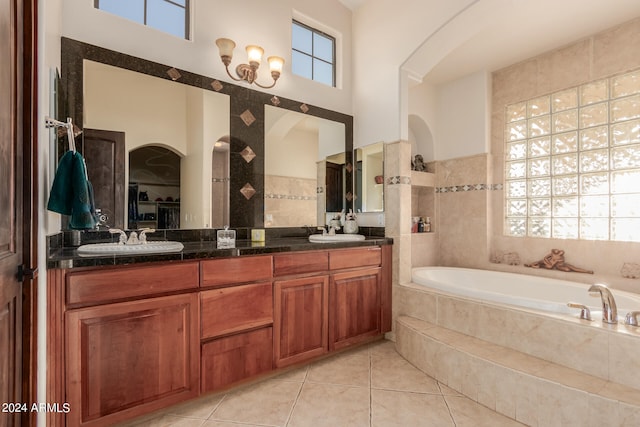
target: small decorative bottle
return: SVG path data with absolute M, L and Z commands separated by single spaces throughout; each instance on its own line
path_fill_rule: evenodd
M 421 216 L 418 223 L 418 233 L 421 233 L 425 231 L 425 224 Z
M 430 217 L 426 217 L 425 219 L 424 230 L 426 232 L 431 232 L 431 221 Z

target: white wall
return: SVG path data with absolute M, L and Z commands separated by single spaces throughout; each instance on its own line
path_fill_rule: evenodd
M 285 60 L 283 74 L 275 87 L 266 91 L 277 95 L 349 114 L 351 110 L 351 12 L 337 0 L 280 0 L 276 2 L 259 0 L 211 1 L 192 0 L 192 40 L 185 40 L 96 9 L 91 0 L 64 0 L 62 35 L 74 39 L 211 77 L 224 81 L 231 81 L 220 60 L 215 40 L 221 37 L 232 38 L 237 44 L 231 66 L 232 73 L 238 63 L 247 61 L 244 46 L 256 43 L 264 48 L 266 57 L 272 55 L 282 56 Z M 340 88 L 332 88 L 292 74 L 291 69 L 291 22 L 294 10 L 298 19 L 308 16 L 325 25 L 325 30 L 338 37 L 340 57 L 337 58 L 341 65 Z M 265 63 L 259 73 L 262 84 L 272 81 Z M 253 89 L 262 90 L 254 85 Z
M 405 106 L 401 104 L 401 92 L 407 88 L 403 85 L 408 84 L 400 69 L 402 65 L 424 41 L 437 32 L 443 24 L 477 0 L 449 0 L 445 2 L 438 0 L 379 0 L 366 2 L 355 11 L 353 25 L 353 106 L 358 115 L 354 123 L 354 146 L 359 147 L 380 141 L 391 142 L 400 140 L 404 133 L 406 138 L 407 118 Z
M 436 115 L 438 126 L 438 131 L 434 138 L 435 160 L 444 160 L 451 159 L 489 152 L 490 117 L 491 113 L 490 106 L 490 74 L 486 72 L 479 72 L 437 87 L 437 101 Z

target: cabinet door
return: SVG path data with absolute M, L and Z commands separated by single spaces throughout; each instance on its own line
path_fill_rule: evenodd
M 277 367 L 285 366 L 326 353 L 328 349 L 328 332 L 327 328 L 328 310 L 328 276 L 315 276 L 275 282 L 275 300 L 274 343 L 275 363 Z
M 198 296 L 193 293 L 159 298 L 113 304 L 69 311 L 66 315 L 67 355 L 66 363 L 67 385 L 67 398 L 72 410 L 67 417 L 67 425 L 110 425 L 114 422 L 139 415 L 198 395 L 199 373 Z
M 329 334 L 330 350 L 338 349 L 358 342 L 381 333 L 380 322 L 381 317 L 379 292 L 381 279 L 381 268 L 370 268 L 361 270 L 335 274 L 331 276 L 330 299 Z
M 202 349 L 201 389 L 203 393 L 213 391 L 237 382 L 271 370 L 273 358 L 273 347 L 272 327 L 267 327 L 214 340 L 203 344 Z

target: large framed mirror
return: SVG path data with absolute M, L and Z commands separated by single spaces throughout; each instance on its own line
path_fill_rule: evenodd
M 297 113 L 305 117 L 322 119 L 338 125 L 346 173 L 342 184 L 345 190 L 340 195 L 346 209 L 353 208 L 353 117 L 348 115 L 240 86 L 70 39 L 62 37 L 62 84 L 59 119 L 71 117 L 82 130 L 80 149 L 84 150 L 92 140 L 91 129 L 108 131 L 114 134 L 92 136 L 102 142 L 95 151 L 108 154 L 103 166 L 94 167 L 87 161 L 89 170 L 100 170 L 102 174 L 115 172 L 104 178 L 109 185 L 96 186 L 96 204 L 114 204 L 111 225 L 129 228 L 150 225 L 195 229 L 228 226 L 233 228 L 274 226 L 289 227 L 322 224 L 320 210 L 326 207 L 324 195 L 316 198 L 316 204 L 308 208 L 315 219 L 314 223 L 283 222 L 277 225 L 267 223 L 265 205 L 267 200 L 265 150 L 266 106 Z M 178 156 L 180 171 L 178 175 L 166 175 L 172 167 L 140 171 L 140 164 L 148 166 L 168 159 L 171 154 Z M 280 158 L 295 163 L 297 154 L 283 147 Z M 124 133 L 124 160 L 116 160 L 115 152 Z M 149 160 L 135 151 L 146 147 L 150 157 L 158 156 L 161 150 L 168 150 L 162 157 Z M 132 174 L 131 156 L 138 158 Z M 100 192 L 106 188 L 106 198 Z M 179 221 L 173 218 L 178 211 Z
M 325 224 L 325 212 L 342 211 L 346 207 L 345 168 L 345 135 L 344 124 L 268 105 L 265 110 L 265 227 L 298 227 Z M 337 168 L 340 179 L 333 179 L 327 168 Z
M 358 148 L 354 151 L 355 177 L 355 191 L 356 197 L 354 202 L 355 212 L 375 212 L 379 213 L 384 211 L 384 153 L 383 155 L 384 144 L 381 142 Z

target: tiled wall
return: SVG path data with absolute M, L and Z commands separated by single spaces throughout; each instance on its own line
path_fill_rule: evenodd
M 585 282 L 603 281 L 617 288 L 640 293 L 640 281 L 621 277 L 623 263 L 640 263 L 640 243 L 509 237 L 503 235 L 504 201 L 504 148 L 505 106 L 617 74 L 640 68 L 640 18 L 627 23 L 534 58 L 518 63 L 494 73 L 492 85 L 491 153 L 439 162 L 436 167 L 436 211 L 434 227 L 437 237 L 431 245 L 437 245 L 439 265 L 505 270 L 556 277 Z M 539 260 L 553 248 L 565 249 L 566 262 L 596 271 L 594 275 L 529 269 L 521 265 L 511 266 L 489 262 L 492 252 L 516 252 L 523 263 Z M 414 238 L 413 250 L 420 250 L 419 245 Z
M 317 180 L 313 179 L 306 179 L 291 177 L 271 175 L 265 175 L 265 227 L 285 227 L 291 224 L 301 224 L 316 225 Z

